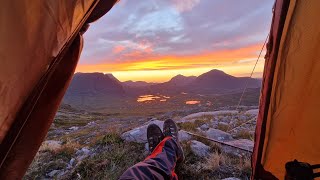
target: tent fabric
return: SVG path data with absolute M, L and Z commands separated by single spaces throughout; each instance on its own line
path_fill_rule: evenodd
M 68 1 L 46 0 L 11 0 L 1 2 L 0 11 L 0 37 L 1 41 L 0 46 L 0 56 L 1 60 L 0 73 L 0 142 L 2 141 L 14 120 L 17 113 L 27 98 L 53 61 L 60 53 L 62 49 L 79 27 L 81 21 L 95 0 L 78 0 Z
M 270 95 L 262 93 L 260 109 L 257 126 L 256 139 L 256 143 L 253 156 L 253 164 L 254 168 L 253 173 L 254 178 L 258 179 L 264 176 L 268 172 L 278 179 L 283 179 L 285 175 L 285 163 L 295 159 L 312 164 L 320 164 L 320 146 L 319 131 L 320 123 L 319 119 L 320 101 L 320 81 L 319 77 L 320 71 L 320 24 L 316 21 L 320 14 L 318 7 L 320 7 L 320 1 L 316 0 L 303 1 L 301 0 L 290 0 L 286 8 L 280 7 L 282 13 L 286 11 L 286 16 L 280 16 L 281 13 L 275 12 L 273 25 L 277 23 L 281 25 L 281 18 L 285 18 L 283 28 L 278 28 L 277 33 L 281 34 L 280 42 L 274 42 L 280 46 L 273 46 L 271 50 L 271 54 L 277 52 L 275 57 L 270 56 L 267 58 L 266 65 L 270 64 L 274 65 L 274 69 L 265 69 L 263 92 L 270 88 Z M 286 1 L 277 0 L 276 5 L 286 5 Z M 266 83 L 266 77 L 272 77 L 272 83 Z M 266 106 L 264 109 L 261 108 L 262 104 Z M 277 6 L 274 10 L 277 11 Z
M 0 179 L 19 179 L 23 176 L 29 165 L 32 161 L 48 131 L 61 101 L 68 86 L 72 78 L 82 47 L 82 37 L 78 35 L 62 59 L 55 66 L 50 77 L 47 81 L 44 89 L 42 90 L 41 95 L 37 100 L 32 111 L 28 115 L 28 121 L 26 121 L 17 138 L 13 144 L 12 140 L 16 134 L 17 130 L 21 127 L 20 123 L 21 123 L 20 119 L 15 121 L 11 129 L 2 143 L 3 146 L 12 148 L 10 149 L 4 148 L 5 152 L 9 152 L 6 156 L 6 158 L 0 169 Z M 25 114 L 28 113 L 28 109 L 17 115 L 23 120 L 25 119 Z
M 5 2 L 0 7 L 0 23 L 1 27 L 7 27 L 0 29 L 0 55 L 2 63 L 0 67 L 0 145 L 0 179 L 21 179 L 28 167 L 45 137 L 52 122 L 55 114 L 72 77 L 82 49 L 82 34 L 88 26 L 87 23 L 91 22 L 107 12 L 115 4 L 116 0 L 93 0 L 55 1 L 51 0 L 43 1 L 38 0 L 34 1 L 15 1 Z
M 273 175 L 265 171 L 261 165 L 261 159 L 264 140 L 266 128 L 266 121 L 270 100 L 271 91 L 272 87 L 273 77 L 280 42 L 283 28 L 290 0 L 277 0 L 274 5 L 273 10 L 273 15 L 271 27 L 269 35 L 269 40 L 267 44 L 267 52 L 265 56 L 265 63 L 264 70 L 263 79 L 260 98 L 258 119 L 257 119 L 255 135 L 255 142 L 254 149 L 252 157 L 252 179 L 258 179 L 262 177 L 265 179 L 274 179 Z

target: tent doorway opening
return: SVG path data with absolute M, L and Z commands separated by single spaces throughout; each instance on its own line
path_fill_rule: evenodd
M 187 162 L 177 169 L 178 177 L 203 177 L 222 178 L 235 177 L 248 180 L 251 174 L 251 155 L 253 148 L 255 127 L 258 109 L 265 50 L 265 41 L 270 28 L 273 2 L 257 3 L 252 4 L 248 2 L 239 9 L 223 10 L 230 2 L 220 3 L 209 1 L 190 1 L 190 8 L 179 2 L 163 2 L 157 1 L 137 4 L 129 1 L 120 1 L 108 14 L 92 25 L 84 35 L 84 47 L 78 66 L 46 139 L 39 152 L 49 152 L 51 158 L 39 161 L 50 161 L 61 154 L 66 153 L 65 157 L 59 157 L 56 161 L 63 159 L 82 177 L 110 177 L 115 173 L 114 177 L 121 175 L 125 169 L 143 159 L 146 145 L 146 129 L 148 124 L 155 123 L 162 128 L 164 119 L 173 119 L 178 125 L 182 136 L 186 136 L 182 143 L 186 153 Z M 122 161 L 114 165 L 117 172 L 108 168 L 110 164 L 103 165 L 101 175 L 91 167 L 124 153 Z M 104 149 L 110 145 L 112 149 L 99 152 L 99 158 L 85 156 L 84 160 L 78 160 L 88 149 L 88 156 L 96 152 L 98 147 Z M 45 171 L 54 177 L 58 177 L 63 170 L 53 168 Z M 38 165 L 34 162 L 26 175 L 41 173 L 34 170 Z M 247 11 L 249 4 L 251 8 L 260 9 L 253 12 Z M 132 147 L 124 144 L 129 143 L 139 143 Z M 57 144 L 58 149 L 49 149 Z M 248 24 L 257 25 L 249 29 Z M 70 165 L 71 158 L 76 162 Z
M 181 146 L 185 153 L 185 162 L 176 166 L 175 171 L 179 178 L 210 179 L 278 179 L 289 178 L 315 179 L 320 155 L 319 140 L 317 136 L 319 100 L 319 50 L 319 24 L 313 22 L 319 14 L 317 1 L 282 0 L 258 2 L 241 2 L 202 0 L 177 1 L 173 0 L 138 2 L 126 0 L 119 1 L 95 0 L 77 0 L 72 2 L 51 2 L 5 3 L 0 8 L 1 15 L 0 22 L 5 28 L 1 33 L 0 56 L 4 58 L 0 71 L 0 142 L 0 179 L 33 179 L 37 178 L 78 179 L 117 179 L 131 166 L 145 159 L 155 142 L 162 148 L 167 145 L 156 141 L 157 137 L 150 141 L 148 128 L 150 124 L 168 134 L 175 135 L 175 127 L 169 119 L 177 124 Z M 152 154 L 147 159 L 158 155 Z M 169 137 L 164 140 L 172 141 Z

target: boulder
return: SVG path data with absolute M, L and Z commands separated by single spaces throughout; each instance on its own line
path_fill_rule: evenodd
M 55 176 L 59 173 L 60 173 L 60 170 L 54 170 L 47 174 L 48 177 L 52 177 L 51 178 Z
M 77 151 L 76 154 L 77 155 L 89 155 L 90 154 L 90 150 L 86 147 L 83 147 L 83 148 Z
M 79 129 L 79 127 L 73 126 L 67 129 L 70 129 L 68 130 L 75 131 Z
M 69 165 L 72 166 L 75 164 L 75 158 L 73 158 L 69 161 Z
M 237 139 L 239 140 L 235 140 L 227 142 L 227 144 L 238 147 L 242 148 L 247 150 L 247 151 L 243 150 L 236 148 L 224 145 L 222 147 L 223 151 L 228 154 L 230 154 L 241 157 L 242 156 L 248 155 L 249 153 L 248 151 L 251 151 L 252 152 L 254 144 L 254 142 L 250 140 L 246 139 Z
M 209 129 L 209 125 L 208 124 L 204 124 L 200 126 L 200 129 L 203 131 L 205 131 Z
M 227 126 L 229 126 L 229 123 L 223 122 L 219 122 L 218 125 Z
M 83 147 L 83 148 L 77 151 L 76 154 L 77 155 L 76 160 L 79 162 L 83 160 L 85 158 L 86 158 L 92 154 L 92 153 L 87 147 Z
M 247 120 L 247 116 L 243 115 L 239 115 L 238 118 L 240 121 L 246 121 Z
M 215 140 L 224 141 L 230 141 L 234 139 L 232 137 L 231 134 L 228 133 L 220 130 L 219 129 L 215 129 L 211 128 L 209 130 L 204 132 L 206 136 L 207 137 Z
M 227 142 L 228 144 L 239 147 L 243 148 L 247 150 L 252 151 L 254 146 L 254 142 L 250 140 L 246 139 L 237 139 L 239 140 L 235 140 Z
M 192 139 L 192 135 L 188 134 L 186 131 L 182 130 L 180 130 L 178 134 L 179 141 L 182 141 L 180 142 L 184 141 L 188 141 Z
M 147 128 L 149 124 L 154 124 L 158 125 L 162 130 L 163 128 L 163 121 L 155 120 L 153 120 L 148 122 L 142 126 L 135 128 L 122 134 L 121 137 L 124 140 L 129 142 L 146 143 L 147 141 Z
M 189 115 L 182 118 L 179 122 L 194 121 L 196 120 L 194 119 L 200 117 L 205 116 L 215 116 L 227 114 L 231 114 L 231 115 L 239 113 L 237 112 L 239 111 L 231 110 L 223 110 L 219 111 L 205 112 L 200 112 L 192 114 Z
M 190 147 L 192 152 L 197 156 L 202 157 L 206 157 L 210 155 L 210 147 L 206 145 L 201 142 L 195 140 L 191 140 L 193 141 L 190 141 Z
M 89 122 L 86 126 L 94 126 L 98 124 L 94 121 Z
M 245 114 L 249 114 L 252 115 L 257 116 L 259 112 L 259 109 L 253 109 L 246 111 Z
M 46 140 L 48 141 L 44 141 L 41 146 L 39 150 L 39 151 L 43 151 L 47 150 L 52 151 L 56 151 L 60 149 L 61 149 L 62 145 L 62 142 L 53 140 Z
M 147 143 L 145 143 L 145 151 L 149 151 L 149 144 Z
M 231 118 L 227 117 L 228 116 L 223 116 L 220 120 L 224 122 L 227 122 L 231 121 Z
M 215 121 L 211 121 L 212 128 L 213 127 L 217 127 L 219 123 L 218 120 L 213 120 Z

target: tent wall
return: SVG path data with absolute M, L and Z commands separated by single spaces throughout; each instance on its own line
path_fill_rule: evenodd
M 295 159 L 312 164 L 320 164 L 320 144 L 319 131 L 320 123 L 319 119 L 320 111 L 320 81 L 319 77 L 320 73 L 320 24 L 316 22 L 320 14 L 320 1 L 316 0 L 303 1 L 301 0 L 294 0 L 288 1 L 282 0 L 278 0 L 275 5 L 275 9 L 268 52 L 267 54 L 262 93 L 260 101 L 260 110 L 258 118 L 254 151 L 253 158 L 253 170 L 254 178 L 258 179 L 263 177 L 283 179 L 285 174 L 285 163 Z
M 93 4 L 94 0 L 76 0 L 72 1 L 50 0 L 12 0 L 1 2 L 0 11 L 0 37 L 1 41 L 0 46 L 0 57 L 1 59 L 0 74 L 0 143 L 14 121 L 16 113 L 17 113 L 29 95 L 41 78 L 46 72 L 53 61 L 61 52 L 63 48 L 73 35 L 78 30 L 85 15 Z
M 81 34 L 86 24 L 95 20 L 107 12 L 114 4 L 116 0 L 75 0 L 71 1 L 49 0 L 38 0 L 32 1 L 20 0 L 4 1 L 0 7 L 0 56 L 1 60 L 0 73 L 0 158 L 1 162 L 0 167 L 0 179 L 21 179 L 28 167 L 45 137 L 50 126 L 75 69 L 82 47 L 82 39 Z

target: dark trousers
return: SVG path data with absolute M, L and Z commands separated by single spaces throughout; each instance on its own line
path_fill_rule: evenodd
M 174 171 L 178 155 L 178 146 L 175 140 L 174 141 L 171 137 L 167 137 L 162 140 L 154 150 L 151 155 L 150 155 L 143 161 L 138 163 L 126 170 L 120 178 L 120 180 L 132 180 L 132 179 L 136 180 L 163 179 L 172 179 L 174 180 L 178 178 Z

